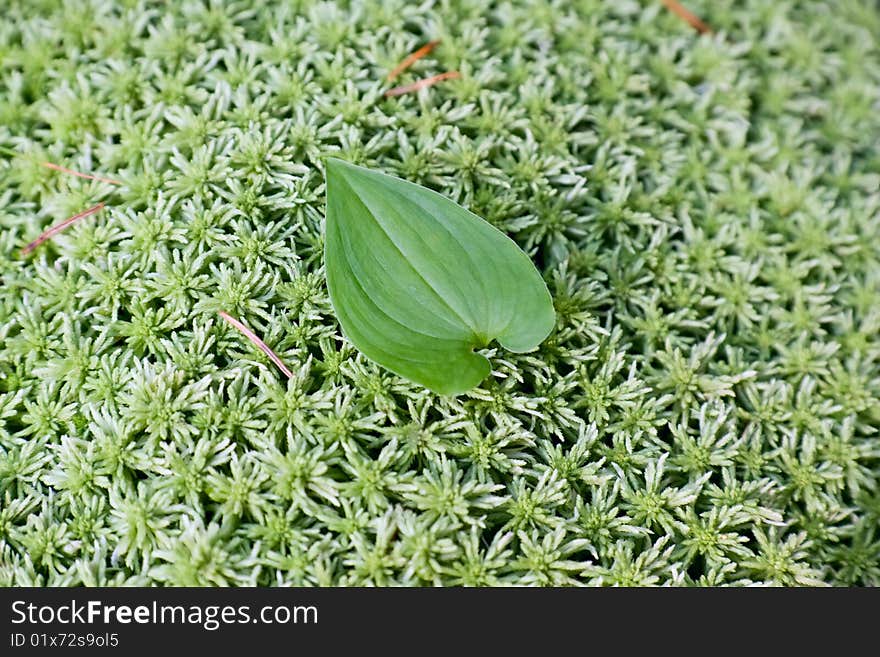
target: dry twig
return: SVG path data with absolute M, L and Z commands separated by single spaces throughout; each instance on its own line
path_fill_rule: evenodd
M 688 10 L 676 0 L 662 0 L 663 4 L 671 11 L 685 21 L 695 29 L 702 34 L 711 33 L 712 29 L 700 19 Z
M 435 40 L 429 42 L 410 54 L 387 75 L 386 80 L 391 81 L 417 61 L 431 52 L 440 42 L 439 40 Z
M 53 226 L 42 233 L 38 238 L 31 242 L 21 250 L 21 255 L 27 255 L 44 242 L 65 229 L 77 221 L 96 213 L 106 206 L 102 202 Z
M 226 321 L 242 333 L 271 360 L 288 379 L 293 378 L 293 374 L 287 367 L 276 353 L 265 344 L 257 335 L 238 320 L 234 318 L 224 311 L 219 311 L 219 315 Z
M 384 97 L 393 97 L 416 91 L 448 79 L 456 79 L 461 77 L 458 71 L 449 71 L 413 82 L 413 83 L 401 86 L 395 87 L 384 92 Z

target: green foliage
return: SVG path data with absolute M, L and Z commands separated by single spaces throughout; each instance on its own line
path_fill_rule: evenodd
M 515 352 L 533 351 L 555 325 L 554 309 L 545 283 L 527 256 L 509 238 L 488 223 L 440 195 L 417 185 L 331 158 L 327 160 L 327 206 L 325 228 L 325 265 L 329 295 L 343 330 L 356 347 L 375 362 L 440 394 L 455 394 L 469 390 L 487 377 L 491 369 L 488 359 L 472 350 L 484 348 L 496 337 L 500 345 Z
M 716 30 L 702 37 L 654 1 L 497 2 L 459 1 L 248 2 L 129 0 L 5 0 L 0 18 L 0 145 L 24 155 L 0 160 L 0 584 L 459 584 L 880 585 L 880 158 L 876 148 L 880 125 L 880 15 L 871 1 L 689 0 L 688 7 Z M 537 262 L 553 299 L 558 323 L 535 353 L 487 350 L 492 375 L 462 396 L 440 397 L 371 363 L 343 338 L 328 297 L 323 266 L 324 161 L 335 156 L 427 186 L 494 224 Z M 441 46 L 403 75 L 402 83 L 453 68 L 463 76 L 410 95 L 383 99 L 385 73 L 422 42 L 440 38 Z M 252 327 L 295 372 L 289 382 L 215 313 L 222 308 Z M 104 199 L 109 209 L 71 227 L 24 260 L 17 253 L 44 228 Z M 64 176 L 39 166 L 43 160 L 124 180 L 121 188 Z

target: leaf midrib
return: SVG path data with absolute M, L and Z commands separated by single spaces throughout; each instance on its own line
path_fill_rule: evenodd
M 435 288 L 427 278 L 419 271 L 394 240 L 375 215 L 368 204 L 364 202 L 343 174 L 339 176 L 351 193 L 351 195 L 364 209 L 373 222 L 386 237 L 394 248 L 411 269 L 424 283 L 441 303 L 446 308 L 462 323 L 462 325 L 470 330 L 474 339 L 479 339 L 481 333 L 455 309 L 451 306 Z

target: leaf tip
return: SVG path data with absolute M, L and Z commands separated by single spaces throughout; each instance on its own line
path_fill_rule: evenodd
M 327 172 L 333 172 L 340 173 L 346 170 L 349 170 L 357 166 L 343 159 L 332 157 L 327 157 L 324 161 Z

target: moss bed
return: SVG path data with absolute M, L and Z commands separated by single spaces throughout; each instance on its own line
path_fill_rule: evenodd
M 0 22 L 0 252 L 0 585 L 484 585 L 517 584 L 880 585 L 880 42 L 880 9 L 871 1 L 687 0 L 685 5 L 715 30 L 701 35 L 657 1 L 518 2 L 365 0 L 358 2 L 5 0 Z M 477 390 L 441 398 L 370 363 L 343 339 L 327 298 L 322 259 L 323 157 L 338 156 L 429 186 L 494 223 L 533 257 L 552 292 L 559 322 L 547 342 L 529 355 L 492 350 L 493 374 Z M 263 337 L 295 373 L 290 381 L 216 313 L 224 309 Z M 48 226 L 102 201 L 107 206 L 24 256 L 20 250 Z M 385 89 L 450 70 L 461 74 L 414 93 L 384 98 Z M 407 53 L 434 38 L 442 43 L 392 83 L 385 76 Z M 64 175 L 40 165 L 44 161 L 121 180 L 121 186 Z

